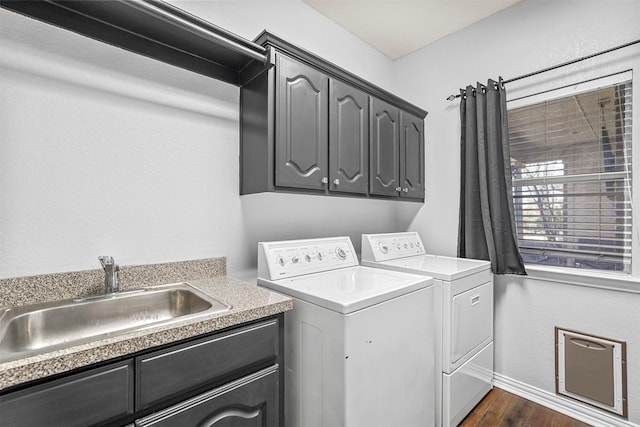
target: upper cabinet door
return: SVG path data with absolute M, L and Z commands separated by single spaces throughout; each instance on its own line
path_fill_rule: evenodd
M 372 96 L 370 127 L 371 140 L 370 167 L 370 194 L 378 195 L 397 196 L 399 187 L 399 160 L 399 109 Z
M 330 190 L 344 192 L 366 194 L 368 190 L 369 166 L 369 96 L 360 90 L 336 80 L 331 79 L 330 87 L 329 124 L 329 146 Z
M 275 185 L 278 186 L 321 190 L 326 188 L 328 176 L 328 77 L 319 71 L 277 54 L 276 113 L 277 117 L 276 136 L 276 146 Z
M 401 113 L 400 136 L 400 185 L 402 189 L 400 195 L 404 198 L 424 199 L 424 129 L 423 120 L 403 111 Z

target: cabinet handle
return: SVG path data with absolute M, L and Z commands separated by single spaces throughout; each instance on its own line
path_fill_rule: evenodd
M 400 187 L 396 187 L 395 191 L 396 189 L 396 191 L 400 191 L 403 189 Z
M 408 188 L 405 188 L 401 190 L 404 191 L 402 192 L 408 193 L 409 189 L 408 191 Z
M 336 178 L 337 179 L 333 179 L 335 180 L 333 181 L 336 186 L 339 185 L 340 181 L 340 180 Z
M 327 184 L 328 183 L 328 179 L 327 177 L 323 177 L 321 181 L 323 184 Z

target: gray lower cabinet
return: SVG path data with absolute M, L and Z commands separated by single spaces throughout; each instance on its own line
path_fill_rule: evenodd
M 78 427 L 102 423 L 124 417 L 134 412 L 133 382 L 133 362 L 130 360 L 66 377 L 9 394 L 0 396 L 0 426 L 12 427 L 30 426 L 37 427 L 43 426 Z
M 158 427 L 189 426 L 203 426 L 266 427 L 278 425 L 278 404 L 277 400 L 278 382 L 278 371 L 276 366 L 264 370 L 198 396 L 162 411 L 136 421 L 135 425 L 139 427 L 152 426 Z
M 133 423 L 137 426 L 155 425 L 168 426 L 280 426 L 283 422 L 283 403 L 284 383 L 281 369 L 283 353 L 282 329 L 283 314 L 269 319 L 236 327 L 158 350 L 145 351 L 124 360 L 13 391 L 5 391 L 0 397 L 0 427 L 123 425 Z
M 136 410 L 147 409 L 155 404 L 178 396 L 189 390 L 236 372 L 241 372 L 248 366 L 256 366 L 264 361 L 275 360 L 278 353 L 278 322 L 274 321 L 265 322 L 194 341 L 141 356 L 136 358 L 136 375 L 137 389 Z

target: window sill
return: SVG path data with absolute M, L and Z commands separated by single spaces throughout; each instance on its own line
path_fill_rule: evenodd
M 640 294 L 640 280 L 625 274 L 605 273 L 594 270 L 575 270 L 566 268 L 535 265 L 526 265 L 527 276 L 517 276 L 520 277 L 527 277 L 532 279 L 549 281 L 581 286 L 624 292 Z

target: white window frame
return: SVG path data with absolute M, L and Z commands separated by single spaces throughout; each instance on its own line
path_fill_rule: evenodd
M 527 274 L 532 278 L 571 284 L 636 293 L 640 293 L 640 237 L 638 233 L 640 222 L 640 197 L 636 197 L 640 192 L 640 150 L 636 148 L 640 142 L 640 79 L 637 72 L 633 74 L 633 68 L 599 77 L 586 79 L 577 83 L 567 84 L 561 87 L 542 91 L 535 91 L 535 84 L 528 89 L 536 94 L 528 95 L 520 91 L 519 95 L 511 97 L 508 89 L 507 110 L 513 109 L 543 102 L 593 90 L 602 87 L 616 84 L 631 80 L 632 84 L 632 162 L 631 166 L 632 176 L 632 232 L 631 273 L 611 272 L 596 270 L 534 264 L 526 264 Z

